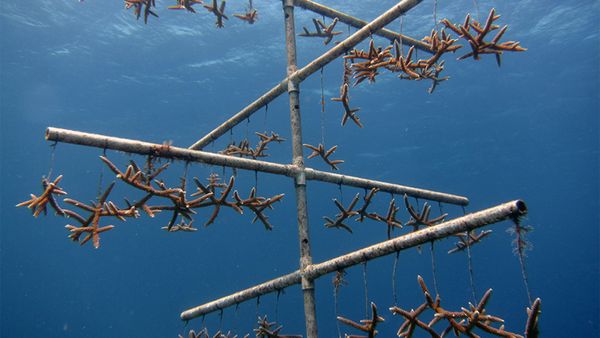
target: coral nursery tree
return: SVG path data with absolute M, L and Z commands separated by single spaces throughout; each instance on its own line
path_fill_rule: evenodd
M 157 159 L 181 160 L 187 164 L 196 162 L 290 177 L 294 184 L 301 266 L 293 272 L 182 312 L 181 319 L 187 321 L 297 284 L 301 284 L 307 337 L 318 337 L 314 281 L 324 275 L 336 272 L 337 287 L 343 283 L 344 269 L 367 261 L 451 236 L 458 236 L 459 241 L 451 252 L 465 251 L 488 235 L 489 231 L 475 232 L 477 228 L 509 219 L 514 220 L 519 255 L 526 281 L 523 259 L 524 233 L 528 228 L 518 222 L 527 211 L 524 201 L 516 200 L 447 221 L 447 214 L 431 216 L 431 204 L 412 205 L 408 197 L 463 206 L 470 202 L 466 197 L 314 169 L 304 166 L 304 147 L 312 151 L 308 158 L 319 157 L 334 171 L 344 160 L 333 158 L 337 146 L 303 144 L 299 84 L 337 58 L 345 59 L 339 97 L 331 98 L 343 112 L 342 127 L 348 122 L 362 128 L 358 108 L 353 108 L 349 100 L 349 92 L 353 86 L 374 82 L 381 72 L 399 73 L 399 79 L 431 81 L 430 93 L 449 77 L 440 75 L 444 68 L 443 56 L 463 48 L 471 50 L 458 58 L 463 59 L 494 55 L 499 65 L 504 52 L 525 51 L 517 41 L 500 42 L 508 28 L 496 24 L 499 17 L 492 8 L 484 24 L 467 16 L 462 24 L 454 24 L 446 19 L 439 21 L 442 28 L 419 40 L 385 29 L 387 25 L 419 4 L 421 0 L 402 0 L 369 23 L 309 0 L 282 0 L 287 60 L 287 76 L 271 89 L 187 148 L 49 127 L 46 132 L 47 141 L 69 143 L 147 156 L 146 164 L 139 165 L 133 161 L 123 170 L 104 155 L 100 158 L 120 182 L 142 192 L 143 197 L 120 207 L 110 199 L 114 182 L 92 204 L 69 198 L 62 200 L 69 208 L 61 207 L 57 198 L 67 193 L 59 186 L 62 176 L 42 179 L 43 193 L 19 204 L 30 209 L 36 217 L 50 208 L 58 215 L 69 218 L 69 238 L 81 244 L 90 242 L 98 249 L 101 235 L 115 227 L 104 222 L 108 219 L 126 220 L 163 212 L 171 215 L 165 231 L 196 231 L 193 222 L 198 209 L 207 208 L 212 211 L 205 225 L 213 223 L 222 209 L 251 213 L 268 230 L 273 228 L 266 213 L 284 198 L 283 194 L 267 197 L 258 196 L 255 188 L 246 195 L 235 190 L 235 176 L 225 180 L 216 174 L 211 174 L 207 184 L 194 177 L 195 191 L 188 191 L 185 176 L 179 186 L 171 187 L 160 179 L 160 174 L 168 169 L 168 164 L 158 165 Z M 325 217 L 325 226 L 352 232 L 350 221 L 371 221 L 383 223 L 387 229 L 388 240 L 320 263 L 313 263 L 308 217 L 307 198 L 307 181 L 317 181 L 365 189 L 365 196 L 357 194 L 349 204 L 333 200 L 340 213 L 332 217 Z M 433 297 L 422 278 L 417 277 L 426 301 L 411 312 L 395 306 L 389 310 L 404 319 L 397 335 L 409 337 L 419 328 L 434 337 L 453 332 L 457 335 L 476 336 L 476 330 L 503 337 L 519 337 L 516 333 L 505 331 L 501 318 L 488 314 L 485 307 L 491 295 L 491 288 L 478 302 L 458 311 L 450 311 L 441 307 L 439 296 Z M 249 140 L 233 143 L 219 153 L 202 150 L 285 92 L 289 99 L 292 154 L 290 163 L 284 164 L 264 161 L 270 146 L 285 140 L 276 133 L 256 133 L 259 140 L 254 148 Z M 195 12 L 202 6 L 215 17 L 217 28 L 223 28 L 229 19 L 225 1 L 179 0 L 168 9 Z M 298 68 L 296 57 L 296 35 L 304 37 L 323 39 L 323 43 L 333 47 L 302 68 Z M 339 316 L 339 321 L 371 337 L 377 334 L 376 326 L 383 321 L 375 304 L 371 304 L 371 318 L 358 322 Z M 125 6 L 146 23 L 157 15 L 155 0 L 125 0 Z M 294 10 L 297 6 L 321 15 L 323 19 L 313 19 L 314 28 L 304 27 L 302 33 L 296 33 Z M 379 214 L 368 209 L 377 192 L 386 192 L 404 197 L 400 204 L 393 197 L 385 214 Z M 293 337 L 279 333 L 282 327 L 260 317 L 255 334 L 261 337 Z M 524 336 L 536 337 L 540 302 L 532 300 Z M 232 16 L 253 25 L 260 17 L 251 0 L 246 11 Z M 340 41 L 334 41 L 342 32 L 334 30 L 339 22 L 356 27 L 357 31 Z M 375 46 L 372 35 L 379 35 L 391 41 L 387 47 Z M 392 230 L 410 226 L 415 230 L 392 239 Z M 411 217 L 406 223 L 399 220 L 397 214 L 403 206 Z M 435 314 L 428 323 L 419 318 L 428 309 Z M 190 331 L 189 337 L 209 337 L 207 329 L 200 332 Z M 365 39 L 370 39 L 368 51 L 354 48 Z M 416 59 L 416 49 L 430 56 L 426 59 Z M 465 40 L 467 48 L 458 44 L 459 39 Z M 214 337 L 226 337 L 230 335 L 219 332 Z

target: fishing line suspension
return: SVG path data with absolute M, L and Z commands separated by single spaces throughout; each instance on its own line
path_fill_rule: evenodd
M 368 287 L 367 268 L 367 262 L 366 260 L 363 264 L 363 280 L 364 284 L 365 302 L 365 316 L 368 317 L 369 315 L 369 306 Z
M 104 170 L 104 166 L 101 166 L 98 180 L 97 195 L 98 200 L 102 194 L 103 176 Z M 106 148 L 103 149 L 103 154 L 102 156 L 106 157 Z M 54 155 L 53 156 L 54 158 Z
M 239 303 L 236 303 L 236 305 L 234 311 L 234 322 L 233 326 L 234 332 L 236 332 L 238 331 L 239 319 Z
M 263 127 L 264 131 L 268 130 L 267 129 L 267 125 L 268 111 L 268 104 L 269 103 L 265 104 L 264 116 Z
M 332 282 L 334 288 L 333 292 L 334 298 L 334 305 L 335 317 L 337 318 L 339 314 L 339 305 L 338 301 L 339 291 L 342 286 L 347 284 L 344 278 L 345 274 L 345 270 L 337 270 Z M 342 338 L 340 326 L 340 322 L 336 319 L 336 325 L 338 334 L 338 338 Z
M 49 169 L 47 177 L 47 179 L 50 179 L 51 177 L 55 161 L 55 154 L 58 141 L 56 141 L 50 145 L 51 151 L 49 163 Z
M 473 269 L 472 264 L 472 257 L 471 253 L 470 240 L 471 232 L 467 230 L 466 235 L 466 247 L 468 264 L 468 268 L 470 284 L 471 288 L 472 296 L 474 303 L 477 303 L 476 289 L 475 286 Z M 463 211 L 463 215 L 466 215 L 466 210 L 464 206 L 462 206 Z
M 279 322 L 279 306 L 280 296 L 282 292 L 282 290 L 280 289 L 278 290 L 277 291 L 275 307 L 275 322 Z
M 399 262 L 399 257 L 400 251 L 397 251 L 394 260 L 392 274 L 392 290 L 393 296 L 394 306 L 397 306 L 398 302 L 397 291 L 396 279 L 398 262 Z
M 255 318 L 259 318 L 260 312 L 260 297 L 259 295 L 256 299 L 256 314 Z
M 248 140 L 249 134 L 250 117 L 247 117 L 246 122 L 245 139 Z
M 438 0 L 434 0 L 433 15 L 434 25 L 434 29 L 438 30 L 437 29 L 438 25 L 437 17 L 437 14 Z
M 223 314 L 224 310 L 222 308 L 219 313 L 219 331 L 222 330 L 223 318 Z
M 255 185 L 256 191 L 258 191 L 258 171 L 256 170 L 254 171 Z
M 478 0 L 473 0 L 473 3 L 476 10 L 477 20 L 478 21 L 480 21 L 480 14 L 479 5 L 477 1 Z
M 400 51 L 401 57 L 403 54 L 403 17 L 405 16 L 401 15 L 400 18 L 400 29 L 399 27 L 400 33 L 400 39 L 399 43 L 400 45 Z
M 323 74 L 324 68 L 323 66 L 320 70 L 320 75 L 321 97 L 321 144 L 325 145 L 325 106 L 324 85 L 324 81 Z
M 436 295 L 439 294 L 437 281 L 436 266 L 435 258 L 434 241 L 431 241 L 430 244 L 431 261 L 432 273 L 434 288 Z
M 526 291 L 528 299 L 530 306 L 533 303 L 529 286 L 528 277 L 526 269 L 525 260 L 525 251 L 530 245 L 524 237 L 526 233 L 532 229 L 531 227 L 526 227 L 521 225 L 521 219 L 518 217 L 513 217 L 514 229 L 514 234 L 516 237 L 513 242 L 515 246 L 514 250 L 518 257 L 523 281 Z

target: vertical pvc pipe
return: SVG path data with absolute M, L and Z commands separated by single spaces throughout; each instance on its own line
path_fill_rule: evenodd
M 302 169 L 294 179 L 296 195 L 298 229 L 299 235 L 300 257 L 300 272 L 303 273 L 306 268 L 312 264 L 308 222 L 306 183 L 305 175 Z M 292 163 L 298 167 L 304 169 L 301 120 L 299 93 L 299 81 L 291 78 L 288 82 L 288 89 L 290 109 L 290 122 L 292 133 Z M 285 33 L 287 57 L 287 74 L 289 78 L 297 70 L 296 47 L 294 13 L 294 4 L 293 0 L 283 0 L 283 6 L 285 25 Z M 315 297 L 314 281 L 302 276 L 301 284 L 303 293 L 306 331 L 307 338 L 318 338 L 317 328 Z

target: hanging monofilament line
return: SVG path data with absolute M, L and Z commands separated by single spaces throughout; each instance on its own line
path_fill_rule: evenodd
M 343 193 L 342 187 L 342 184 L 338 184 L 338 186 L 340 197 L 340 201 L 342 204 L 343 206 L 344 202 Z
M 182 180 L 182 188 L 185 192 L 186 190 L 186 183 L 188 174 L 188 170 L 190 165 L 190 161 L 186 161 L 184 166 L 184 170 Z
M 56 140 L 54 143 L 50 145 L 51 151 L 49 163 L 49 169 L 47 177 L 47 179 L 50 179 L 52 174 L 53 169 L 55 160 L 55 157 L 56 147 L 58 143 Z
M 396 284 L 396 280 L 397 268 L 399 260 L 399 256 L 400 252 L 398 251 L 397 251 L 395 256 L 392 273 L 392 289 L 394 304 L 394 306 L 397 306 L 398 304 L 397 289 Z
M 263 128 L 266 133 L 267 127 L 268 110 L 268 104 L 265 104 L 264 116 L 263 127 Z
M 478 21 L 480 21 L 480 15 L 479 6 L 477 0 L 473 0 L 473 3 L 476 10 L 477 20 Z
M 103 178 L 104 166 L 101 166 L 99 175 L 97 191 L 97 198 L 100 198 L 101 194 L 102 196 L 103 190 L 102 192 Z M 106 149 L 103 149 L 103 154 L 102 156 L 106 157 Z
M 431 241 L 430 243 L 431 263 L 432 271 L 432 275 L 434 287 L 434 289 L 436 293 L 436 295 L 439 294 L 437 283 L 436 271 L 435 254 L 434 245 L 434 241 Z
M 219 315 L 219 332 L 222 328 L 223 320 L 223 311 L 225 310 L 221 309 Z
M 435 241 L 431 241 L 430 244 L 431 261 L 432 269 L 432 274 L 434 286 L 434 291 L 435 289 L 436 294 L 439 294 L 438 288 L 437 277 L 436 269 L 435 254 L 435 244 L 434 246 Z M 439 210 L 441 215 L 445 214 L 443 213 L 442 204 L 438 202 Z
M 433 15 L 434 24 L 434 28 L 437 30 L 438 25 L 437 18 L 437 13 L 438 1 L 436 0 L 434 0 Z
M 400 42 L 399 40 L 400 47 L 400 51 L 401 57 L 403 54 L 403 37 L 403 15 L 401 15 L 400 18 Z
M 514 233 L 516 237 L 513 243 L 515 243 L 515 247 L 514 250 L 518 257 L 520 265 L 521 271 L 522 276 L 528 299 L 530 306 L 533 304 L 532 299 L 528 281 L 528 277 L 526 269 L 525 260 L 525 251 L 529 246 L 529 244 L 525 238 L 525 234 L 533 228 L 522 226 L 520 218 L 516 217 L 513 218 L 514 226 Z
M 369 315 L 369 303 L 368 290 L 367 271 L 367 264 L 366 260 L 364 264 L 363 262 L 363 277 L 365 296 L 365 316 L 368 317 Z
M 339 313 L 338 297 L 341 286 L 345 285 L 347 284 L 344 278 L 345 274 L 345 270 L 342 269 L 337 271 L 332 281 L 332 283 L 334 287 L 334 304 L 335 318 L 337 318 Z M 340 326 L 340 322 L 337 320 L 335 320 L 338 334 L 338 338 L 342 338 Z
M 473 299 L 474 303 L 477 303 L 477 300 L 475 287 L 473 270 L 472 265 L 472 260 L 470 244 L 470 240 L 469 240 L 471 233 L 470 231 L 467 231 L 466 236 L 467 240 L 466 241 L 466 248 L 467 254 L 468 268 L 470 284 Z M 464 206 L 462 207 L 463 211 L 463 214 L 466 215 L 466 210 Z
M 249 134 L 250 117 L 249 116 L 246 120 L 246 126 L 245 135 L 245 139 L 248 140 Z
M 258 191 L 258 171 L 256 170 L 254 171 L 255 185 L 256 191 Z
M 334 305 L 335 317 L 337 318 L 339 314 L 339 310 L 338 297 L 339 292 L 340 284 L 334 282 Z M 336 320 L 336 324 L 338 333 L 338 338 L 342 338 L 341 333 L 340 325 L 338 320 Z
M 470 245 L 469 240 L 468 239 L 466 245 L 467 250 L 468 264 L 468 268 L 470 283 L 472 294 L 472 298 L 473 296 L 474 303 L 477 303 L 477 300 L 475 287 L 473 270 L 472 265 L 472 259 Z M 471 233 L 469 230 L 467 233 L 467 238 L 469 238 Z
M 278 316 L 279 314 L 279 303 L 281 292 L 281 290 L 278 290 L 277 293 L 276 297 L 275 310 L 275 322 L 279 322 Z
M 239 319 L 239 303 L 237 303 L 234 310 L 234 322 L 233 326 L 234 332 L 236 332 L 238 331 Z
M 260 308 L 260 297 L 259 295 L 256 299 L 256 314 L 255 318 L 259 318 L 260 313 L 259 310 L 260 312 L 259 306 Z
M 320 75 L 321 95 L 321 144 L 325 145 L 325 104 L 324 89 L 324 85 L 323 72 L 324 68 L 322 67 L 320 71 Z

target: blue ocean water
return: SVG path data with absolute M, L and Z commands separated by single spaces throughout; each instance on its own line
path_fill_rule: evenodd
M 151 17 L 146 26 L 118 1 L 37 0 L 32 2 L 0 1 L 0 125 L 1 130 L 0 335 L 4 337 L 172 337 L 206 325 L 213 332 L 219 329 L 252 332 L 258 313 L 284 324 L 283 333 L 304 333 L 302 296 L 299 286 L 274 294 L 184 324 L 178 317 L 183 310 L 298 269 L 298 246 L 293 185 L 290 179 L 238 170 L 236 187 L 243 196 L 256 184 L 261 195 L 287 194 L 268 214 L 275 230 L 268 232 L 250 216 L 224 210 L 213 225 L 202 227 L 207 210 L 197 216 L 198 233 L 167 233 L 160 229 L 168 222 L 169 214 L 130 220 L 103 234 L 98 251 L 88 244 L 81 247 L 67 238 L 66 219 L 52 216 L 33 218 L 27 210 L 13 206 L 40 191 L 41 176 L 64 174 L 60 185 L 75 199 L 90 201 L 115 178 L 98 159 L 103 150 L 65 144 L 52 145 L 44 140 L 45 127 L 51 126 L 186 147 L 285 78 L 286 65 L 281 1 L 254 0 L 260 20 L 251 26 L 231 17 L 224 30 L 214 28 L 214 18 L 200 7 L 197 14 L 167 11 L 168 1 L 157 1 L 159 19 Z M 339 59 L 305 81 L 301 87 L 302 124 L 305 143 L 339 145 L 335 158 L 344 159 L 340 173 L 468 196 L 467 213 L 519 198 L 526 202 L 530 211 L 525 223 L 536 227 L 529 237 L 533 247 L 526 259 L 532 296 L 542 298 L 541 332 L 545 337 L 597 337 L 599 333 L 599 82 L 599 1 L 469 1 L 438 2 L 437 17 L 461 22 L 467 12 L 483 20 L 492 6 L 501 14 L 500 24 L 510 24 L 504 40 L 519 40 L 529 51 L 504 55 L 502 67 L 498 68 L 493 57 L 456 62 L 454 54 L 446 56 L 446 74 L 452 77 L 428 95 L 426 82 L 403 81 L 388 73 L 350 90 L 352 104 L 361 107 L 359 115 L 366 128 L 340 127 L 340 107 L 328 99 L 337 95 L 343 67 Z M 430 246 L 400 253 L 397 277 L 392 279 L 394 257 L 382 258 L 347 270 L 347 284 L 338 291 L 336 312 L 332 276 L 324 276 L 315 283 L 320 337 L 337 337 L 336 314 L 356 321 L 365 318 L 365 296 L 376 303 L 387 322 L 381 324 L 380 336 L 393 337 L 402 321 L 385 310 L 395 304 L 392 285 L 397 287 L 397 304 L 405 309 L 415 308 L 424 301 L 415 277 L 420 273 L 433 290 Z M 471 250 L 476 294 L 494 288 L 488 311 L 505 319 L 508 331 L 523 332 L 528 302 L 517 258 L 512 252 L 509 221 L 487 227 L 494 233 Z M 385 226 L 372 222 L 351 224 L 355 234 L 323 227 L 322 217 L 337 214 L 332 198 L 348 203 L 360 189 L 308 182 L 309 217 L 314 261 L 319 262 L 387 239 Z M 447 255 L 455 240 L 435 242 L 436 279 L 444 307 L 457 310 L 472 300 L 466 254 Z M 255 139 L 254 131 L 273 130 L 290 140 L 288 100 L 284 94 L 205 150 L 218 151 L 232 140 Z M 419 39 L 433 28 L 433 1 L 425 1 L 388 27 Z M 395 3 L 391 1 L 328 1 L 322 3 L 370 21 Z M 317 39 L 298 38 L 298 63 L 301 67 L 330 48 Z M 204 178 L 214 171 L 228 178 L 232 170 L 193 163 L 188 169 L 188 177 Z M 269 162 L 290 163 L 290 141 L 270 146 Z M 122 167 L 131 159 L 142 162 L 145 158 L 107 150 L 106 155 Z M 174 163 L 163 178 L 174 186 L 185 169 L 183 163 Z M 296 27 L 311 26 L 314 13 L 296 9 Z M 137 197 L 135 192 L 119 183 L 110 197 L 120 204 L 122 196 Z M 389 195 L 381 193 L 372 208 L 382 214 L 387 210 Z M 243 12 L 246 1 L 228 1 L 227 11 Z M 453 218 L 463 214 L 461 207 L 441 205 Z M 355 30 L 340 24 L 339 41 Z M 321 161 L 306 160 L 307 166 L 329 170 Z M 321 113 L 321 90 L 326 96 L 325 113 Z M 346 326 L 341 332 L 357 333 Z M 378 45 L 388 42 L 375 36 Z M 409 218 L 403 209 L 400 219 Z

